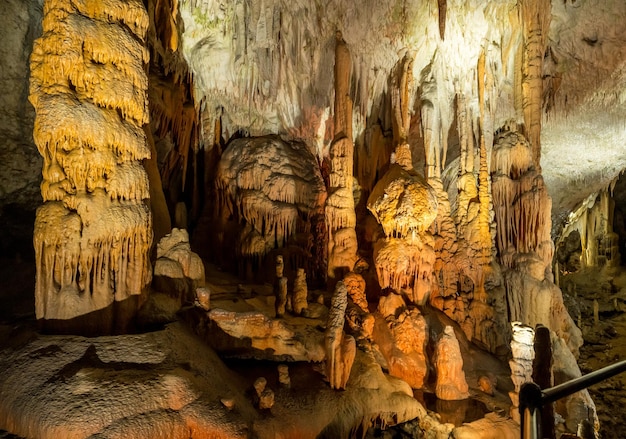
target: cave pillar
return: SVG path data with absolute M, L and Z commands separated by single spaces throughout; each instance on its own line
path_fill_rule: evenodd
M 353 167 L 354 145 L 352 138 L 352 101 L 349 94 L 350 88 L 351 62 L 350 53 L 341 33 L 337 31 L 336 40 L 334 73 L 335 91 L 334 138 L 330 147 L 329 195 L 327 199 L 325 211 L 326 221 L 329 233 L 328 262 L 328 275 L 330 279 L 339 278 L 346 273 L 352 270 L 357 259 L 356 217 L 353 190 Z
M 540 170 L 541 147 L 540 142 L 543 96 L 543 62 L 551 15 L 551 4 L 549 0 L 522 0 L 520 10 L 523 27 L 523 48 L 522 91 L 522 104 L 524 119 L 525 133 L 531 146 L 533 163 L 536 168 Z
M 144 293 L 151 279 L 149 253 L 152 241 L 152 216 L 148 205 L 149 183 L 142 161 L 150 157 L 150 150 L 143 127 L 148 121 L 146 65 L 150 56 L 144 44 L 149 18 L 140 0 L 99 2 L 94 0 L 75 2 L 46 0 L 44 4 L 43 36 L 35 41 L 31 61 L 31 85 L 29 98 L 36 111 L 34 140 L 44 160 L 41 189 L 43 204 L 37 211 L 34 233 L 36 261 L 36 281 L 35 294 L 36 316 L 47 329 L 65 332 L 92 333 L 122 332 L 127 330 L 144 298 Z

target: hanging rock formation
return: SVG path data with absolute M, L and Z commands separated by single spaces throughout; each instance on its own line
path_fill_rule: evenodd
M 507 126 L 497 133 L 492 156 L 492 186 L 497 228 L 497 243 L 501 262 L 503 266 L 509 316 L 509 321 L 519 321 L 531 326 L 543 324 L 564 338 L 571 350 L 576 354 L 582 343 L 581 331 L 575 326 L 564 305 L 561 291 L 553 282 L 552 268 L 553 245 L 550 234 L 551 228 L 550 212 L 551 202 L 540 173 L 533 164 L 532 151 L 525 137 L 517 131 L 515 126 Z
M 368 208 L 383 228 L 385 238 L 381 238 L 374 246 L 374 260 L 381 288 L 391 287 L 395 290 L 404 292 L 411 301 L 418 304 L 424 304 L 428 299 L 430 291 L 435 260 L 434 240 L 428 229 L 437 215 L 437 199 L 435 193 L 425 180 L 414 171 L 407 171 L 397 164 L 393 164 L 383 178 L 377 183 L 368 200 Z
M 287 143 L 277 137 L 268 137 L 259 138 L 243 138 L 232 141 L 223 153 L 218 167 L 216 180 L 218 200 L 216 206 L 219 217 L 219 229 L 217 235 L 219 253 L 238 261 L 240 273 L 251 276 L 252 267 L 258 267 L 265 260 L 265 256 L 276 249 L 284 249 L 286 269 L 294 270 L 303 266 L 311 268 L 323 258 L 324 254 L 311 254 L 319 247 L 314 244 L 312 223 L 323 221 L 322 210 L 327 195 L 316 159 L 304 144 L 296 142 Z
M 556 243 L 557 247 L 574 231 L 578 231 L 580 238 L 580 244 L 582 248 L 580 260 L 581 268 L 601 266 L 619 266 L 620 262 L 619 243 L 618 235 L 613 230 L 614 211 L 615 203 L 611 196 L 612 186 L 591 195 L 576 211 L 571 213 L 569 219 Z
M 44 5 L 43 36 L 35 42 L 31 59 L 31 81 L 30 100 L 36 111 L 34 139 L 44 160 L 41 190 L 44 203 L 37 212 L 34 236 L 37 269 L 36 296 L 36 316 L 50 328 L 64 331 L 99 332 L 124 331 L 131 322 L 151 276 L 149 254 L 152 238 L 151 213 L 146 201 L 149 197 L 148 177 L 140 161 L 151 157 L 142 126 L 148 122 L 146 65 L 149 55 L 144 45 L 148 19 L 143 3 L 139 1 L 73 2 L 47 0 Z

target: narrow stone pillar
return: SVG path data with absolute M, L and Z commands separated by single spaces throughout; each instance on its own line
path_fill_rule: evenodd
M 332 279 L 341 279 L 343 275 L 352 270 L 357 259 L 356 217 L 353 192 L 353 166 L 354 146 L 352 138 L 352 101 L 349 94 L 350 88 L 351 64 L 350 52 L 342 36 L 341 32 L 337 32 L 336 41 L 334 74 L 335 78 L 335 97 L 334 138 L 330 148 L 330 163 L 329 186 L 325 212 L 326 221 L 329 233 L 328 262 L 328 276 Z

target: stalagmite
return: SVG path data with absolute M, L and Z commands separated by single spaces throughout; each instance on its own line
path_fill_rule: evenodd
M 144 42 L 149 19 L 140 1 L 74 2 L 47 0 L 44 5 L 43 36 L 35 42 L 31 59 L 31 79 L 30 100 L 36 111 L 34 139 L 44 160 L 41 190 L 44 203 L 38 210 L 35 226 L 34 241 L 37 264 L 36 299 L 36 316 L 52 329 L 67 331 L 98 332 L 125 331 L 131 322 L 151 278 L 149 252 L 152 241 L 152 220 L 147 201 L 149 197 L 148 177 L 140 161 L 151 157 L 143 127 L 148 121 L 146 64 L 149 56 Z
M 344 333 L 345 314 L 348 300 L 346 285 L 340 280 L 336 285 L 331 301 L 331 304 L 326 327 L 325 336 L 326 364 L 326 377 L 332 389 L 345 389 L 349 378 L 356 351 L 355 341 L 353 337 Z
M 288 300 L 287 279 L 284 275 L 284 262 L 282 256 L 278 255 L 276 258 L 276 277 L 274 283 L 275 309 L 276 317 L 283 317 L 287 309 Z
M 387 362 L 390 375 L 397 377 L 405 381 L 414 389 L 422 388 L 427 381 L 429 370 L 426 351 L 429 335 L 429 328 L 425 318 L 416 307 L 409 308 L 403 298 L 399 294 L 392 293 L 387 296 L 380 297 L 378 312 L 384 319 L 386 326 L 385 331 L 389 331 L 388 337 L 384 336 L 377 324 L 374 340 L 380 345 L 381 352 Z
M 354 146 L 352 138 L 352 101 L 350 95 L 351 60 L 349 50 L 342 36 L 341 32 L 337 32 L 336 39 L 334 72 L 335 88 L 334 138 L 329 150 L 330 160 L 330 168 L 328 198 L 326 202 L 325 215 L 329 235 L 328 262 L 328 277 L 333 278 L 339 278 L 352 269 L 357 259 L 356 217 L 353 193 L 353 162 Z
M 532 366 L 535 355 L 533 346 L 534 334 L 533 329 L 518 322 L 511 323 L 512 329 L 511 351 L 512 357 L 509 361 L 509 365 L 511 369 L 511 378 L 515 389 L 509 393 L 512 403 L 510 411 L 510 416 L 518 422 L 520 421 L 519 408 L 519 393 L 523 384 L 532 381 L 532 376 L 533 370 Z
M 307 310 L 308 304 L 307 300 L 308 290 L 306 280 L 306 274 L 303 268 L 299 268 L 297 272 L 296 278 L 294 282 L 294 287 L 293 292 L 291 298 L 291 305 L 293 313 L 297 315 L 300 315 Z
M 435 393 L 438 398 L 442 400 L 458 400 L 469 398 L 468 386 L 463 369 L 463 359 L 461 355 L 460 347 L 452 326 L 446 326 L 437 341 L 434 358 L 434 364 L 436 371 L 436 382 Z

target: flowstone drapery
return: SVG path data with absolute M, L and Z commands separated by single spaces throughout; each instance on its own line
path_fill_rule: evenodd
M 72 2 L 49 0 L 44 3 L 43 36 L 35 41 L 31 61 L 31 79 L 30 100 L 36 111 L 34 139 L 44 160 L 41 190 L 44 203 L 37 211 L 34 236 L 37 269 L 36 290 L 36 315 L 49 328 L 64 331 L 99 332 L 124 331 L 131 322 L 151 278 L 149 252 L 152 241 L 151 213 L 146 201 L 149 197 L 148 178 L 141 161 L 151 156 L 142 126 L 148 122 L 146 63 L 149 57 L 144 41 L 148 25 L 148 18 L 142 2 L 113 0 Z

